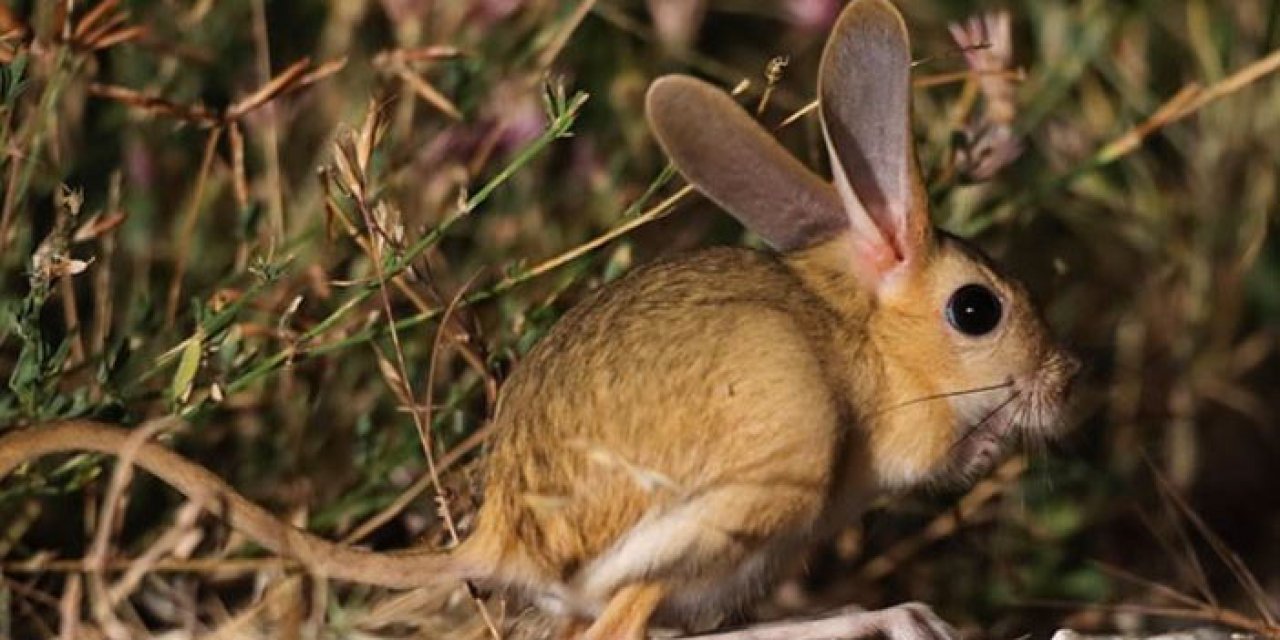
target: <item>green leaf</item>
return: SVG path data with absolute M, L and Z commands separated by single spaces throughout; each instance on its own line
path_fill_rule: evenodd
M 29 58 L 27 52 L 24 51 L 18 55 L 7 65 L 0 67 L 0 101 L 3 101 L 5 107 L 11 108 L 17 100 L 27 88 L 29 84 L 26 74 L 26 69 Z
M 183 352 L 170 389 L 171 399 L 178 404 L 184 404 L 189 397 L 199 366 L 203 354 L 204 330 L 198 327 L 196 333 L 188 340 Z

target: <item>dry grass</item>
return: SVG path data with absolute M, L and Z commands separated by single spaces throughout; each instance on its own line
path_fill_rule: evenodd
M 823 163 L 810 104 L 817 51 L 836 2 L 670 2 L 657 21 L 638 0 L 521 0 L 244 3 L 70 0 L 0 4 L 0 375 L 0 431 L 82 414 L 135 425 L 172 415 L 189 422 L 174 444 L 276 512 L 329 537 L 385 548 L 447 544 L 466 534 L 475 505 L 486 425 L 503 375 L 581 293 L 658 254 L 742 239 L 740 230 L 674 180 L 643 125 L 640 96 L 650 78 L 688 69 L 732 87 L 803 159 Z M 1197 620 L 1273 635 L 1280 587 L 1280 497 L 1275 490 L 1280 253 L 1275 237 L 1280 151 L 1280 2 L 1208 3 L 1005 2 L 1009 17 L 964 21 L 985 5 L 903 0 L 917 47 L 917 125 L 938 222 L 987 246 L 1042 294 L 1052 323 L 1091 362 L 1072 437 L 1050 454 L 1015 460 L 968 492 L 899 498 L 813 555 L 811 575 L 788 583 L 754 613 L 779 617 L 856 602 L 872 606 L 924 599 L 973 635 L 1010 638 L 1067 624 L 1083 629 L 1153 630 Z M 534 637 L 547 623 L 510 601 L 451 585 L 403 594 L 307 579 L 141 476 L 127 484 L 127 467 L 84 456 L 39 462 L 0 483 L 0 637 L 135 637 L 167 631 L 175 637 Z

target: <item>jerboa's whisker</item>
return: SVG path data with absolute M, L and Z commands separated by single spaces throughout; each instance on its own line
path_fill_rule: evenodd
M 909 406 L 926 402 L 1006 389 L 1013 386 L 1013 380 L 1008 380 L 1002 383 L 962 390 L 937 393 L 909 400 L 875 411 L 870 415 L 877 416 Z
M 1006 399 L 985 414 L 983 418 L 968 428 L 963 436 L 956 441 L 951 447 L 952 451 L 966 442 L 971 436 L 979 431 L 982 427 L 1002 410 L 1021 397 L 1021 394 L 1015 391 Z

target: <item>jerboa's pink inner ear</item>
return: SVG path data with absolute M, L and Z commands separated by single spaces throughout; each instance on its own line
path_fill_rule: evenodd
M 779 251 L 802 249 L 834 236 L 850 224 L 834 188 L 802 165 L 736 103 L 728 94 L 707 83 L 688 76 L 672 75 L 655 80 L 647 93 L 646 106 L 649 122 L 656 137 L 676 167 L 692 185 Z
M 875 276 L 881 276 L 922 254 L 929 240 L 930 225 L 927 208 L 927 196 L 919 172 L 911 130 L 910 44 L 903 18 L 887 0 L 854 0 L 842 13 L 825 48 L 819 74 L 820 113 L 833 167 L 834 181 L 851 221 L 859 262 Z

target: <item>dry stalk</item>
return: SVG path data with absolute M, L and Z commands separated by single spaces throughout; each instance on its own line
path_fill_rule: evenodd
M 119 220 L 112 229 L 96 234 L 100 241 L 99 268 L 95 270 L 93 287 L 94 307 L 94 325 L 89 344 L 90 352 L 96 356 L 101 356 L 106 348 L 107 337 L 110 333 L 113 311 L 113 297 L 111 287 L 112 266 L 116 248 L 115 229 L 124 221 L 125 215 L 121 208 L 121 191 L 122 173 L 116 170 L 111 176 L 106 209 L 103 214 L 108 219 L 115 218 Z
M 263 613 L 280 606 L 284 601 L 296 600 L 301 577 L 291 576 L 284 579 L 271 586 L 261 598 L 220 625 L 210 633 L 203 636 L 204 640 L 219 640 L 245 637 L 250 627 Z
M 83 575 L 76 574 L 68 577 L 64 586 L 61 600 L 58 608 L 60 629 L 59 636 L 62 640 L 78 640 L 81 636 L 81 608 L 83 597 Z
M 1211 588 L 1207 574 L 1181 519 L 1177 517 L 1167 500 L 1162 499 L 1162 504 L 1165 508 L 1164 512 L 1174 535 L 1175 541 L 1181 547 L 1180 551 L 1174 548 L 1174 543 L 1168 540 L 1152 517 L 1142 510 L 1137 511 L 1140 518 L 1160 547 L 1162 552 L 1168 557 L 1182 579 L 1192 584 L 1196 590 L 1205 601 L 1216 607 L 1218 603 L 1216 597 Z
M 275 108 L 268 105 L 264 120 L 262 150 L 264 157 L 268 190 L 267 201 L 269 227 L 267 256 L 274 256 L 276 247 L 285 240 L 284 196 L 281 163 L 279 153 L 279 124 Z M 254 40 L 259 79 L 263 83 L 263 90 L 258 94 L 270 96 L 269 89 L 284 90 L 301 78 L 290 73 L 302 74 L 310 64 L 306 59 L 299 61 L 271 82 L 271 68 L 267 22 L 265 14 L 264 0 L 253 0 L 252 7 Z M 272 98 L 262 98 L 262 104 L 269 102 Z M 229 110 L 229 116 L 234 120 L 233 110 Z
M 4 254 L 11 239 L 13 217 L 16 209 L 18 186 L 21 166 L 26 154 L 15 150 L 6 153 L 9 166 L 8 174 L 6 178 L 6 186 L 2 209 L 0 209 L 0 254 Z
M 107 593 L 111 606 L 116 606 L 136 590 L 143 578 L 150 574 L 159 560 L 181 545 L 186 544 L 193 534 L 200 535 L 195 526 L 203 509 L 200 503 L 188 501 L 178 510 L 174 523 L 139 556 L 131 561 L 123 574 L 109 588 Z
M 449 321 L 468 291 L 481 274 L 477 272 L 460 287 L 446 307 L 438 324 L 432 347 L 432 353 L 428 366 L 428 377 L 426 385 L 424 402 L 422 406 L 423 422 L 429 426 L 433 423 L 432 415 L 434 406 L 433 401 L 436 373 L 438 369 L 438 357 L 442 350 L 445 333 L 450 326 Z M 494 623 L 484 603 L 468 584 L 468 593 L 490 634 L 495 640 L 502 637 Z M 428 458 L 428 470 L 434 485 L 439 489 L 442 485 L 440 472 L 432 458 Z M 443 514 L 451 512 L 446 496 L 437 490 L 438 510 Z M 460 537 L 450 518 L 445 518 L 445 522 L 449 525 L 449 535 L 454 546 L 460 544 Z
M 169 287 L 166 306 L 166 326 L 171 327 L 175 319 L 190 248 L 190 234 L 198 217 L 204 188 L 208 178 L 222 130 L 235 124 L 246 115 L 269 104 L 277 98 L 299 90 L 326 78 L 343 68 L 346 59 L 331 61 L 313 69 L 309 58 L 304 58 L 291 65 L 250 94 L 234 102 L 221 114 L 200 105 L 184 105 L 124 87 L 94 83 L 89 86 L 89 94 L 119 102 L 152 114 L 165 116 L 211 129 L 189 207 L 179 232 L 178 245 L 174 274 Z M 272 229 L 283 229 L 282 214 L 276 216 L 273 212 Z M 273 194 L 280 194 L 278 166 L 273 182 Z M 271 234 L 274 239 L 279 239 L 284 234 L 280 232 Z
M 28 599 L 45 607 L 56 610 L 60 609 L 61 605 L 61 601 L 45 592 L 37 589 L 26 584 L 0 577 L 0 588 L 9 589 Z
M 386 285 L 387 279 L 384 273 L 380 243 L 373 241 L 375 276 L 379 282 L 379 295 L 388 324 L 398 371 L 395 377 L 384 376 L 388 381 L 399 385 L 398 395 L 406 398 L 416 427 L 435 491 L 438 511 L 444 522 L 452 542 L 456 545 L 460 540 L 454 519 L 436 469 L 429 423 L 418 408 L 413 406 L 414 391 L 409 380 L 408 368 Z M 356 203 L 368 227 L 372 230 L 375 226 L 371 212 L 362 198 L 357 198 Z M 502 637 L 493 627 L 483 603 L 477 598 L 473 598 L 480 614 L 485 620 L 494 638 Z
M 87 12 L 73 28 L 66 22 L 63 40 L 74 48 L 85 51 L 101 51 L 119 44 L 140 39 L 149 33 L 145 26 L 126 26 L 129 15 L 127 11 L 119 10 L 119 0 L 106 0 Z
M 70 369 L 85 361 L 86 349 L 75 291 L 74 270 L 67 270 L 58 279 L 58 287 L 63 309 L 63 319 L 70 342 L 70 355 L 65 366 Z M 63 238 L 67 254 L 63 259 L 70 259 L 70 247 L 72 243 L 71 230 L 79 216 L 83 198 L 59 196 L 57 210 L 58 219 L 55 229 L 63 229 L 67 237 Z
M 1206 88 L 1194 83 L 1189 84 L 1159 107 L 1153 115 L 1106 145 L 1096 156 L 1098 164 L 1106 164 L 1126 155 L 1138 148 L 1146 137 L 1166 126 L 1193 114 L 1218 99 L 1236 92 L 1280 69 L 1280 49 L 1247 65 L 1220 81 Z
M 579 0 L 578 4 L 546 48 L 539 54 L 536 65 L 537 77 L 543 76 L 567 44 L 569 40 L 585 18 L 596 4 L 597 0 Z
M 130 88 L 100 83 L 90 83 L 88 90 L 90 95 L 114 101 L 151 115 L 162 116 L 205 127 L 215 126 L 219 119 L 218 114 L 200 104 L 184 105 Z
M 1250 599 L 1251 604 L 1262 619 L 1262 624 L 1274 632 L 1280 630 L 1275 613 L 1271 608 L 1271 599 L 1266 590 L 1243 561 L 1208 525 L 1203 519 L 1186 501 L 1167 478 L 1148 460 L 1149 465 L 1155 476 L 1163 499 L 1174 505 L 1179 513 L 1191 523 L 1221 561 L 1229 570 Z M 1211 602 L 1210 606 L 1217 608 L 1216 602 Z
M 644 225 L 664 217 L 694 191 L 694 187 L 686 185 L 654 207 L 607 232 L 589 241 L 545 261 L 516 275 L 506 277 L 494 287 L 495 292 L 502 292 L 516 285 L 562 266 Z
M 280 569 L 299 569 L 301 564 L 277 557 L 264 558 L 218 558 L 162 559 L 156 561 L 148 568 L 151 573 L 187 573 L 226 576 Z M 0 564 L 0 569 L 9 574 L 32 574 L 51 573 L 82 574 L 88 571 L 85 559 L 62 559 L 32 558 L 34 559 Z M 101 565 L 101 571 L 111 573 L 128 571 L 137 560 L 132 558 L 106 559 Z
M 462 115 L 457 106 L 448 98 L 418 73 L 411 69 L 402 62 L 393 62 L 389 69 L 406 84 L 415 94 L 449 118 L 455 121 L 462 121 Z
M 189 259 L 192 237 L 203 199 L 205 186 L 212 168 L 216 149 L 222 130 L 220 126 L 212 129 L 207 136 L 206 143 L 192 196 L 178 233 L 174 270 L 168 292 L 165 316 L 166 327 L 172 327 L 175 320 L 181 292 L 181 287 Z
M 96 621 L 111 638 L 128 638 L 131 634 L 124 624 L 114 613 L 114 605 L 107 588 L 102 567 L 110 553 L 110 537 L 116 525 L 116 519 L 121 515 L 124 498 L 132 476 L 134 459 L 138 451 L 146 442 L 162 432 L 173 427 L 176 422 L 171 418 L 150 421 L 133 431 L 121 451 L 101 505 L 96 534 L 84 560 L 91 599 L 91 610 Z
M 1280 628 L 1266 592 L 1243 562 L 1208 526 L 1148 458 L 1148 463 L 1156 480 L 1161 500 L 1170 511 L 1185 555 L 1180 556 L 1170 549 L 1161 536 L 1156 537 L 1179 568 L 1190 566 L 1190 573 L 1183 572 L 1201 594 L 1199 599 L 1169 585 L 1145 578 L 1109 564 L 1095 561 L 1094 565 L 1110 575 L 1150 590 L 1182 606 L 1174 607 L 1139 604 L 1118 604 L 1110 605 L 1049 600 L 1028 600 L 1025 605 L 1060 608 L 1084 608 L 1100 611 L 1137 613 L 1150 616 L 1211 622 L 1239 629 L 1268 638 L 1280 638 Z M 1209 586 L 1208 579 L 1189 536 L 1178 521 L 1180 516 L 1191 523 L 1224 565 L 1228 568 L 1249 597 L 1259 617 L 1253 618 L 1243 613 L 1221 605 Z M 1148 523 L 1154 534 L 1156 529 Z
M 391 503 L 377 514 L 364 522 L 343 538 L 343 544 L 354 544 L 363 539 L 400 513 L 425 491 L 433 486 L 434 480 L 430 474 L 424 474 L 408 487 Z M 446 453 L 438 463 L 438 474 L 443 475 L 467 455 L 481 446 L 493 434 L 494 422 L 488 422 Z
M 396 234 L 390 233 L 379 222 L 368 199 L 370 191 L 367 183 L 372 157 L 384 127 L 381 107 L 372 103 L 359 134 L 354 140 L 338 141 L 333 156 L 336 168 L 360 215 L 366 229 L 377 237 L 370 237 L 367 245 L 369 249 L 383 314 L 388 325 L 395 361 L 395 370 L 382 366 L 384 377 L 394 392 L 408 408 L 414 422 L 435 492 L 438 511 L 454 545 L 460 543 L 460 537 L 437 470 L 430 428 L 430 420 L 416 404 L 414 392 L 387 285 L 390 278 L 385 274 L 383 246 L 397 247 Z M 494 638 L 500 638 L 482 601 L 473 597 L 474 603 Z M 385 362 L 379 353 L 379 364 Z

